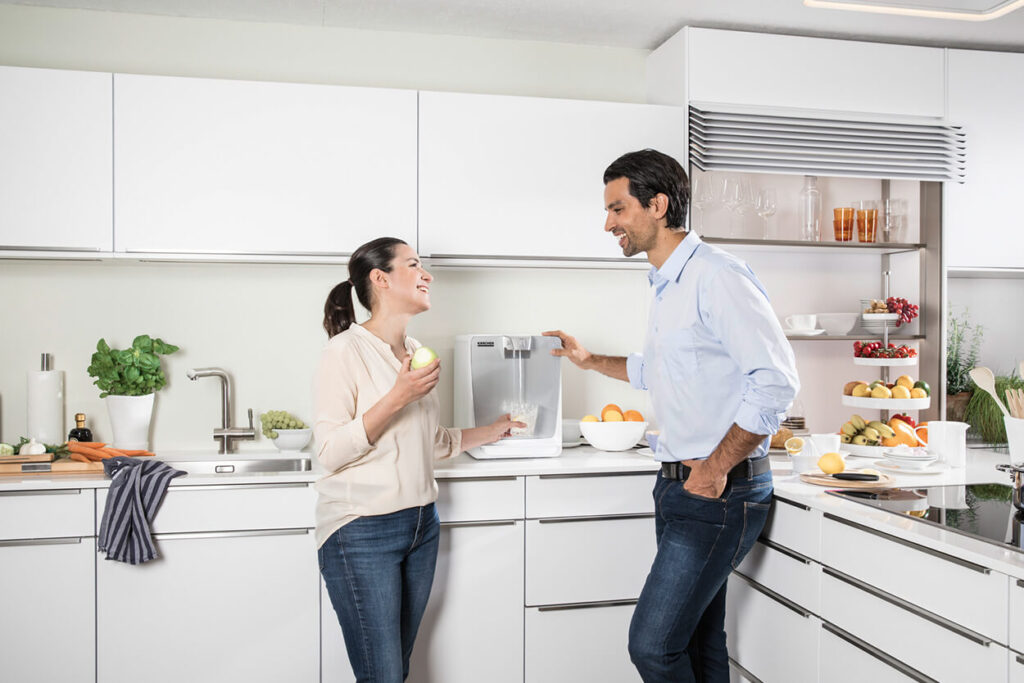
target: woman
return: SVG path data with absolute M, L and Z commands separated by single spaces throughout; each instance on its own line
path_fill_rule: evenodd
M 379 238 L 359 247 L 349 260 L 350 279 L 333 288 L 325 305 L 324 327 L 331 339 L 324 349 L 314 383 L 314 431 L 318 458 L 328 472 L 317 484 L 317 538 L 320 568 L 340 623 L 353 671 L 360 683 L 394 683 L 406 679 L 415 636 L 429 597 L 438 550 L 439 522 L 434 504 L 438 490 L 433 475 L 433 461 L 502 438 L 515 423 L 505 416 L 489 426 L 460 430 L 439 426 L 439 401 L 432 391 L 441 377 L 439 359 L 418 370 L 410 369 L 411 355 L 420 345 L 405 334 L 410 318 L 430 308 L 429 288 L 432 279 L 411 247 L 397 238 Z M 372 315 L 364 324 L 356 324 L 351 291 Z

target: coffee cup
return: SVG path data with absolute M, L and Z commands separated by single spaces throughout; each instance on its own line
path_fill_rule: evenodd
M 795 314 L 786 317 L 785 322 L 788 328 L 792 330 L 808 330 L 815 329 L 817 324 L 817 319 L 815 314 Z
M 814 446 L 817 453 L 821 454 L 835 452 L 839 452 L 841 440 L 838 434 L 827 434 L 811 434 L 808 438 Z

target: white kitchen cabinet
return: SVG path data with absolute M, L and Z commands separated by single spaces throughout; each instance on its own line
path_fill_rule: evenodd
M 762 536 L 784 548 L 795 552 L 804 557 L 814 560 L 821 560 L 821 535 L 822 513 L 800 503 L 775 496 L 773 500 L 772 508 Z
M 417 116 L 415 91 L 115 74 L 114 85 L 114 126 L 116 251 L 147 252 L 242 254 L 348 254 L 365 241 L 388 234 L 416 244 L 416 160 Z
M 622 604 L 591 605 L 550 608 L 530 608 L 526 610 L 525 636 L 526 640 L 526 682 L 531 683 L 565 683 L 569 681 L 585 681 L 589 683 L 638 683 L 641 679 L 629 656 L 628 649 L 629 626 L 636 602 L 628 601 Z
M 767 539 L 761 538 L 751 549 L 736 569 L 742 575 L 814 613 L 819 612 L 820 584 L 820 565 Z
M 794 683 L 818 681 L 818 662 L 820 621 L 809 612 L 776 594 L 734 573 L 728 579 L 726 607 L 726 628 L 730 658 L 763 683 Z
M 1009 678 L 1008 676 L 1009 683 L 1024 683 L 1024 657 L 1011 650 L 1008 653 Z
M 1008 644 L 1011 649 L 1024 653 L 1024 580 L 1009 577 L 1009 599 L 1007 608 L 1009 613 L 1009 623 Z
M 1024 130 L 1014 112 L 1024 110 L 1024 89 L 1013 85 L 1024 82 L 1024 54 L 961 50 L 948 50 L 949 120 L 964 127 L 967 143 L 967 175 L 965 184 L 947 183 L 944 187 L 943 253 L 947 267 L 966 268 L 1024 268 L 1024 250 L 1011 246 L 1020 243 L 1019 204 L 1015 189 L 1024 184 L 1024 171 L 1020 164 L 1020 152 L 1024 147 Z
M 687 27 L 656 50 L 649 59 L 651 82 L 660 88 L 650 92 L 650 101 L 677 101 L 670 90 L 688 89 L 688 101 L 699 104 L 712 103 L 744 107 L 797 109 L 905 116 L 942 117 L 945 113 L 945 81 L 944 50 L 936 48 Z
M 922 680 L 920 674 L 870 645 L 858 639 L 835 626 L 824 622 L 820 636 L 820 669 L 819 680 L 831 683 L 862 683 L 867 680 L 876 683 L 909 683 Z
M 110 251 L 112 247 L 112 137 L 111 74 L 0 66 L 0 202 L 0 250 L 41 250 Z
M 425 92 L 420 94 L 419 189 L 419 249 L 423 255 L 440 256 L 583 258 L 622 258 L 622 253 L 611 235 L 604 233 L 603 171 L 623 153 L 651 147 L 684 161 L 684 109 L 666 106 L 487 95 Z

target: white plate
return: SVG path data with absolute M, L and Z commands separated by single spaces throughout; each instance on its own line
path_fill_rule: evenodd
M 859 457 L 878 458 L 884 457 L 883 451 L 886 447 L 878 446 L 870 446 L 851 444 L 842 444 L 842 450 L 848 451 L 851 456 Z
M 642 455 L 653 457 L 654 455 L 652 449 L 648 447 L 637 449 L 636 453 Z
M 784 330 L 787 335 L 802 336 L 816 336 L 824 333 L 826 331 L 820 328 L 812 329 L 794 329 L 784 328 Z
M 854 357 L 854 364 L 865 366 L 886 366 L 890 367 L 918 365 L 918 357 L 908 358 L 872 358 Z
M 842 395 L 842 405 L 850 407 L 900 411 L 905 410 L 922 410 L 930 407 L 930 397 L 920 398 L 898 399 L 893 398 L 887 399 L 879 399 L 867 397 L 858 397 Z
M 951 468 L 945 463 L 935 463 L 922 468 L 913 469 L 907 467 L 903 467 L 885 460 L 881 460 L 873 463 L 877 469 L 892 472 L 911 475 L 916 474 L 939 474 L 947 471 Z
M 578 441 L 576 442 L 563 442 L 561 446 L 564 450 L 564 448 L 572 448 L 584 445 L 584 441 Z

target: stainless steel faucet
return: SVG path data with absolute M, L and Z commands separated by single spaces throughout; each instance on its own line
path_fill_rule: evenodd
M 222 428 L 213 430 L 213 438 L 220 441 L 219 454 L 234 452 L 234 440 L 254 440 L 256 435 L 253 423 L 253 409 L 248 409 L 249 428 L 238 428 L 230 426 L 233 414 L 231 398 L 232 394 L 230 376 L 221 368 L 211 367 L 209 368 L 197 368 L 188 370 L 186 374 L 193 381 L 203 377 L 215 376 L 221 378 L 222 398 Z

